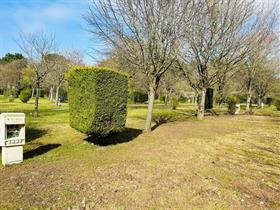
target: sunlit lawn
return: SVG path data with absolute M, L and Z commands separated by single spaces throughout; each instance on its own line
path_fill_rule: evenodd
M 71 128 L 68 123 L 68 108 L 67 103 L 57 107 L 45 99 L 40 99 L 40 118 L 35 118 L 31 115 L 33 108 L 33 101 L 23 105 L 17 98 L 13 103 L 0 97 L 0 111 L 13 111 L 26 113 L 27 119 L 27 143 L 24 148 L 24 160 L 23 164 L 4 167 L 0 165 L 0 209 L 29 208 L 53 208 L 58 209 L 71 207 L 75 208 L 102 209 L 261 209 L 280 208 L 280 119 L 280 115 L 273 106 L 262 110 L 254 109 L 255 115 L 247 115 L 233 116 L 225 115 L 226 108 L 215 107 L 213 113 L 208 113 L 205 121 L 197 121 L 194 116 L 195 108 L 193 104 L 181 104 L 177 110 L 173 111 L 158 103 L 155 108 L 154 129 L 151 134 L 142 134 L 147 105 L 129 104 L 126 130 L 122 133 L 97 141 L 82 134 Z

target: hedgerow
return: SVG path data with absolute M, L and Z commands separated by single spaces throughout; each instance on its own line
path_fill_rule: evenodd
M 30 100 L 31 96 L 31 91 L 28 87 L 27 89 L 25 89 L 20 92 L 19 99 L 24 103 L 26 103 Z
M 213 97 L 214 89 L 212 88 L 207 88 L 205 99 L 205 110 L 209 110 L 213 108 Z
M 235 96 L 229 96 L 226 101 L 228 106 L 228 110 L 229 114 L 234 115 L 236 111 L 236 106 L 239 101 L 237 97 Z
M 276 107 L 277 110 L 280 111 L 280 97 L 278 98 L 274 98 L 273 102 Z
M 130 94 L 130 98 L 135 104 L 138 103 L 143 103 L 147 101 L 148 101 L 148 94 L 140 91 L 135 91 Z
M 127 111 L 128 89 L 128 79 L 127 75 L 115 71 L 107 68 L 93 67 L 73 67 L 69 72 L 67 76 L 68 84 L 68 97 L 70 116 L 70 126 L 88 135 L 106 135 L 110 133 L 123 131 L 125 126 Z

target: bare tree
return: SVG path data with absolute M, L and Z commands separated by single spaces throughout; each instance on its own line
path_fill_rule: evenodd
M 17 59 L 19 60 L 15 60 L 5 65 L 5 67 L 7 75 L 7 82 L 8 82 L 18 90 L 20 90 L 21 86 L 21 82 L 23 77 L 23 70 L 26 66 L 27 63 L 25 59 Z
M 247 53 L 259 45 L 273 27 L 276 15 L 275 11 L 270 11 L 265 14 L 256 9 L 256 4 L 255 0 L 206 0 L 202 1 L 198 0 L 196 4 L 199 9 L 193 18 L 193 22 L 186 35 L 184 48 L 182 48 L 181 59 L 178 63 L 184 74 L 188 82 L 195 91 L 199 97 L 197 115 L 200 120 L 204 117 L 204 109 L 206 89 L 214 85 L 219 81 L 221 76 L 234 69 L 228 67 L 242 61 Z M 187 65 L 191 63 L 193 65 Z
M 47 61 L 47 63 L 51 64 L 52 68 L 52 71 L 47 75 L 47 79 L 46 79 L 48 82 L 50 87 L 49 90 L 50 90 L 49 94 L 49 98 L 52 102 L 54 98 L 53 95 L 54 89 L 55 91 L 55 103 L 58 107 L 59 99 L 59 91 L 65 80 L 65 74 L 70 66 L 68 61 L 64 56 L 57 54 L 49 54 L 46 59 Z
M 36 86 L 36 92 L 34 112 L 34 116 L 38 118 L 39 112 L 39 91 L 42 83 L 45 79 L 48 74 L 53 70 L 53 63 L 48 63 L 47 56 L 55 51 L 56 49 L 55 37 L 44 32 L 40 33 L 34 33 L 26 35 L 20 35 L 19 39 L 16 42 L 24 54 L 30 66 L 34 69 L 35 73 Z
M 80 52 L 76 50 L 68 50 L 66 51 L 61 52 L 58 54 L 48 54 L 47 59 L 48 63 L 52 63 L 52 65 L 51 65 L 53 69 L 46 77 L 46 79 L 44 83 L 45 85 L 48 89 L 49 90 L 48 97 L 50 101 L 55 101 L 55 104 L 58 105 L 59 99 L 59 94 L 60 88 L 64 85 L 65 81 L 65 75 L 68 70 L 71 66 L 80 65 L 78 66 L 84 65 L 82 56 Z
M 54 75 L 55 74 L 49 73 L 51 74 L 48 74 L 44 83 L 45 83 L 46 88 L 48 88 L 48 100 L 52 102 L 54 101 L 54 94 L 56 79 Z
M 280 72 L 279 69 L 279 62 L 273 62 L 275 63 L 267 64 L 259 71 L 257 73 L 254 84 L 254 89 L 257 95 L 258 102 L 257 103 L 258 108 L 259 108 L 263 107 L 260 105 L 265 101 L 265 97 L 269 92 L 271 90 L 272 86 L 277 84 L 277 78 Z
M 182 76 L 181 72 L 177 69 L 172 67 L 172 69 L 164 74 L 162 79 L 161 80 L 158 92 L 161 96 L 163 96 L 165 106 L 166 108 L 169 104 L 173 94 L 174 97 L 174 94 L 178 96 L 184 96 L 185 92 L 188 90 L 188 86 Z
M 277 58 L 274 54 L 277 47 L 277 36 L 273 35 L 275 36 L 270 36 L 266 38 L 262 44 L 246 55 L 243 72 L 241 72 L 247 97 L 246 108 L 246 112 L 251 112 L 251 106 L 254 89 L 257 93 L 259 101 L 259 106 L 263 99 L 268 89 L 270 82 L 276 77 L 277 73 Z
M 66 50 L 60 54 L 62 55 L 72 64 L 70 65 L 79 66 L 85 65 L 83 60 L 83 56 L 81 52 L 79 50 L 73 49 L 71 50 Z
M 26 61 L 22 55 L 18 53 L 13 54 L 9 53 L 7 53 L 4 57 L 0 59 L 0 66 L 2 67 L 0 70 L 0 77 L 1 85 L 3 89 L 15 88 L 18 92 L 21 88 L 21 86 L 22 74 L 23 70 L 26 66 Z
M 7 86 L 7 81 L 5 77 L 6 76 L 6 72 L 4 67 L 5 66 L 0 63 L 0 86 L 1 92 L 5 90 Z
M 59 101 L 59 94 L 60 88 L 64 85 L 65 81 L 65 75 L 68 70 L 71 66 L 79 65 L 83 65 L 81 56 L 76 52 L 78 51 L 66 51 L 68 52 L 57 54 L 49 54 L 47 57 L 48 63 L 53 63 L 52 67 L 53 69 L 47 77 L 47 79 L 50 92 L 49 93 L 49 98 L 52 102 L 53 98 L 53 93 L 55 89 L 55 103 L 58 107 Z
M 88 25 L 88 31 L 95 37 L 106 43 L 111 49 L 116 49 L 127 62 L 134 66 L 134 71 L 141 71 L 145 76 L 149 87 L 148 96 L 149 94 L 148 110 L 145 125 L 145 131 L 150 133 L 153 113 L 155 94 L 163 74 L 170 69 L 170 66 L 176 61 L 179 50 L 182 44 L 182 37 L 185 32 L 186 26 L 184 21 L 189 14 L 190 9 L 193 5 L 187 0 L 102 0 L 98 0 L 91 3 L 88 14 L 84 17 Z

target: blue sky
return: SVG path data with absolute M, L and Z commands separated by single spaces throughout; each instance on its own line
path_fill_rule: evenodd
M 29 33 L 44 31 L 54 33 L 60 49 L 69 50 L 74 49 L 83 52 L 85 62 L 89 64 L 94 64 L 100 57 L 96 54 L 92 53 L 91 49 L 95 44 L 88 34 L 83 28 L 85 28 L 85 22 L 81 16 L 86 13 L 88 8 L 88 0 L 0 0 L 0 57 L 4 56 L 7 52 L 12 52 L 10 53 L 21 52 L 14 40 L 18 37 L 20 33 L 28 34 Z M 87 53 L 91 53 L 96 59 L 92 59 Z

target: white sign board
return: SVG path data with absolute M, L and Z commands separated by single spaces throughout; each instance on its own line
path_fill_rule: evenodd
M 236 104 L 236 109 L 235 114 L 239 114 L 240 112 L 240 104 Z
M 22 162 L 23 158 L 23 146 L 25 143 L 25 114 L 23 113 L 4 113 L 0 114 L 0 145 L 2 148 L 2 164 L 7 165 L 5 164 L 10 164 Z
M 0 147 L 9 146 L 24 145 L 25 143 L 25 117 L 24 113 L 2 113 L 0 116 Z

